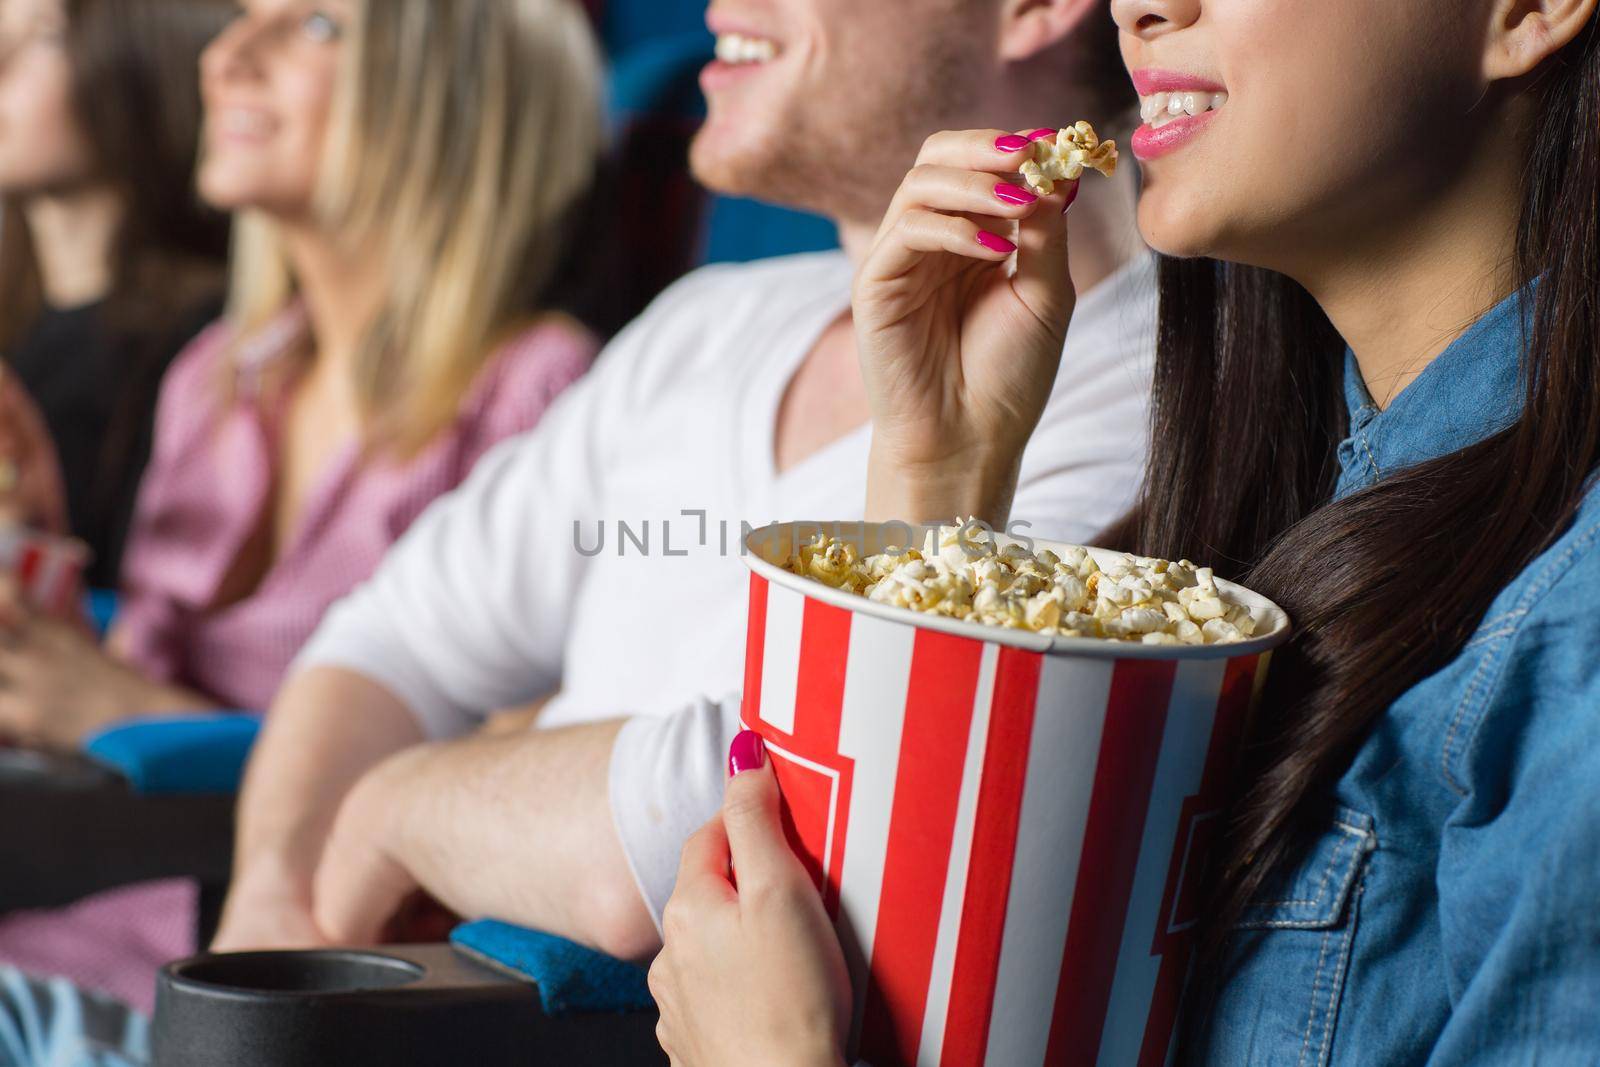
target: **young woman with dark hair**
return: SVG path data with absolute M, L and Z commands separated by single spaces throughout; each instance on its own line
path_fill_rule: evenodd
M 1207 560 L 1287 607 L 1297 624 L 1252 725 L 1203 929 L 1176 1062 L 1214 1064 L 1593 1063 L 1600 1059 L 1600 693 L 1600 492 L 1600 23 L 1595 0 L 1344 0 L 1112 0 L 1147 119 L 1132 141 L 1143 167 L 1140 227 L 1164 261 L 1152 459 L 1140 506 L 1102 542 L 1151 554 Z M 856 285 L 856 323 L 876 394 L 873 502 L 879 517 L 1006 516 L 1016 463 L 1072 302 L 1062 263 L 1066 230 L 1046 204 L 1009 214 L 977 206 L 976 191 L 1014 165 L 988 131 L 935 137 Z M 836 945 L 803 872 L 780 844 L 774 781 L 745 738 L 725 814 L 689 846 L 654 980 L 675 1065 L 840 1063 L 843 1010 Z M 1020 217 L 1016 277 L 983 273 L 1008 257 L 975 239 Z
M 220 308 L 227 247 L 227 218 L 202 205 L 194 184 L 201 118 L 198 67 L 201 50 L 227 22 L 232 6 L 222 0 L 5 0 L 0 5 L 0 356 L 13 374 L 0 405 L 11 430 L 36 403 L 61 462 L 60 486 L 53 481 L 51 457 L 28 452 L 30 437 L 0 429 L 0 506 L 16 519 L 84 539 L 94 553 L 91 581 L 114 587 L 138 481 L 148 455 L 157 388 L 170 360 Z

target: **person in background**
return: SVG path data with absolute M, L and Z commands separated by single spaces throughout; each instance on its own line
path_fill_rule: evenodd
M 682 843 L 721 802 L 721 759 L 736 716 L 749 588 L 738 545 L 742 522 L 860 519 L 868 456 L 877 450 L 849 306 L 853 276 L 925 135 L 958 115 L 1027 130 L 1089 117 L 1108 135 L 1132 122 L 1133 108 L 1106 5 L 1098 0 L 905 0 L 891 4 L 838 0 L 717 1 L 707 16 L 723 57 L 702 75 L 711 111 L 692 148 L 695 171 L 709 187 L 819 211 L 839 222 L 843 251 L 703 269 L 676 285 L 626 331 L 540 430 L 486 461 L 468 485 L 425 515 L 371 582 L 331 611 L 277 700 L 242 791 L 235 875 L 217 949 L 375 942 L 399 903 L 420 885 L 460 915 L 490 916 L 578 939 L 622 957 L 648 955 L 660 941 L 653 917 L 670 892 Z M 1067 369 L 1041 392 L 1043 426 L 1020 464 L 991 469 L 985 451 L 951 440 L 963 459 L 1018 489 L 1016 515 L 1041 536 L 1083 538 L 1125 510 L 1137 490 L 1154 334 L 1152 265 L 1135 233 L 1131 167 L 1074 205 L 1079 301 L 1072 331 L 1054 339 Z M 970 184 L 974 200 L 997 211 L 1065 210 L 1075 187 L 1039 201 L 1012 177 Z M 470 736 L 488 713 L 548 698 L 534 730 L 495 737 Z M 987 152 L 1014 173 L 1031 149 L 1029 137 L 997 130 Z M 650 549 L 628 543 L 619 522 L 639 537 L 649 522 Z
M 1600 487 L 1600 274 L 1600 18 L 1595 0 L 1352 0 L 1332 6 L 1237 0 L 1113 0 L 1128 66 L 1154 120 L 1134 136 L 1144 170 L 1140 228 L 1165 253 L 1152 460 L 1139 504 L 1103 541 L 1142 553 L 1210 560 L 1286 608 L 1297 633 L 1278 653 L 1248 734 L 1176 1048 L 1146 1047 L 1144 1061 L 1243 1067 L 1282 1065 L 1600 1063 L 1600 742 Z M 753 735 L 733 746 L 726 809 L 685 851 L 664 949 L 651 974 L 674 1067 L 842 1065 L 850 999 L 833 930 L 798 860 L 785 848 L 773 775 Z M 1001 357 L 1044 389 L 1055 369 L 1044 344 L 980 318 L 960 285 L 906 283 L 970 275 L 987 259 L 962 238 L 994 223 L 969 199 L 947 195 L 922 201 L 941 240 L 919 241 L 887 225 L 857 287 L 857 324 L 883 431 L 900 445 L 872 470 L 884 509 L 917 509 L 937 459 L 912 432 L 934 392 L 893 386 L 909 363 L 970 369 Z M 986 131 L 938 137 L 938 155 L 956 172 L 991 178 Z M 941 429 L 1022 447 L 971 403 L 949 410 Z M 1005 512 L 1010 491 L 973 475 L 963 502 L 982 516 Z M 1219 107 L 1172 120 L 1171 92 L 1205 94 Z M 1067 299 L 1066 277 L 1038 272 L 1037 291 L 1056 309 Z M 1360 129 L 1360 148 L 1317 132 Z
M 0 4 L 0 512 L 8 519 L 81 539 L 94 555 L 87 579 L 97 587 L 114 588 L 140 477 L 148 455 L 157 391 L 169 362 L 220 309 L 227 249 L 227 216 L 202 204 L 193 184 L 202 117 L 197 68 L 201 51 L 225 24 L 234 6 L 224 0 L 3 0 Z M 42 418 L 48 435 L 35 431 L 32 419 Z M 54 449 L 28 447 L 48 439 Z
M 546 300 L 575 237 L 568 226 L 593 187 L 602 140 L 598 51 L 584 15 L 566 0 L 250 0 L 204 54 L 206 148 L 198 182 L 207 202 L 238 215 L 229 312 L 179 356 L 162 387 L 152 460 L 138 503 L 124 569 L 122 611 L 104 651 L 71 627 L 32 615 L 12 597 L 0 601 L 0 729 L 36 744 L 73 746 L 92 732 L 128 716 L 267 707 L 288 664 L 331 603 L 367 577 L 416 516 L 499 443 L 533 428 L 557 395 L 587 370 L 597 343 Z M 85 902 L 63 915 L 13 915 L 0 921 L 0 960 L 65 976 L 149 1008 L 156 965 L 193 950 L 193 886 L 181 883 L 138 887 Z

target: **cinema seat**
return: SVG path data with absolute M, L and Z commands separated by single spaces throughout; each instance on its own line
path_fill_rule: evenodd
M 259 718 L 240 714 L 131 722 L 97 736 L 79 754 L 67 755 L 0 747 L 0 879 L 0 912 L 64 906 L 101 891 L 158 879 L 185 876 L 201 884 L 200 936 L 207 940 L 214 929 L 227 883 L 232 849 L 234 800 L 244 762 L 259 727 Z

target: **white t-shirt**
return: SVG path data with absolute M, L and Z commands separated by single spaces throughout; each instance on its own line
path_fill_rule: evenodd
M 647 900 L 657 913 L 670 892 L 681 842 L 718 807 L 727 734 L 738 711 L 719 702 L 741 685 L 748 578 L 738 554 L 742 528 L 789 520 L 858 520 L 863 516 L 870 426 L 863 426 L 779 475 L 774 462 L 776 417 L 788 383 L 816 341 L 848 307 L 853 268 L 840 252 L 703 268 L 671 287 L 606 350 L 592 373 L 557 402 L 536 430 L 489 453 L 463 486 L 424 512 L 371 580 L 334 608 L 297 660 L 296 669 L 332 665 L 362 673 L 404 701 L 431 737 L 462 735 L 491 713 L 559 691 L 540 717 L 540 728 L 629 716 L 668 723 L 668 730 L 628 729 L 612 760 L 612 810 Z M 1155 323 L 1154 270 L 1143 255 L 1079 300 L 1051 404 L 1025 456 L 1013 519 L 1032 523 L 1032 537 L 1087 539 L 1129 507 L 1141 476 Z

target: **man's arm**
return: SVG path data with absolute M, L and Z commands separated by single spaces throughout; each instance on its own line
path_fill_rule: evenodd
M 273 925 L 251 927 L 250 914 L 285 907 L 295 934 L 322 936 L 311 919 L 314 869 L 326 854 L 342 859 L 344 850 L 323 848 L 341 802 L 363 772 L 416 741 L 463 736 L 495 709 L 528 705 L 558 689 L 572 606 L 581 592 L 588 561 L 573 544 L 577 520 L 602 516 L 607 471 L 628 453 L 631 404 L 658 396 L 646 366 L 670 372 L 687 336 L 660 328 L 663 320 L 700 321 L 682 310 L 700 299 L 698 286 L 682 281 L 610 345 L 592 374 L 562 395 L 533 433 L 503 444 L 477 464 L 466 485 L 434 505 L 411 527 L 372 580 L 332 609 L 297 661 L 303 677 L 289 682 L 273 713 L 276 722 L 253 761 L 242 809 L 235 889 L 219 944 L 232 949 L 276 931 Z M 441 837 L 450 838 L 466 825 L 445 818 L 448 803 L 439 799 Z M 531 840 L 522 839 L 516 852 L 525 858 Z M 431 785 L 412 794 L 432 801 Z
M 270 714 L 243 787 L 232 890 L 217 948 L 286 947 L 322 940 L 312 921 L 312 880 L 339 805 L 358 778 L 394 752 L 424 740 L 466 735 L 493 709 L 524 704 L 554 690 L 558 682 L 567 617 L 586 562 L 570 545 L 573 516 L 590 510 L 601 473 L 591 438 L 604 424 L 594 416 L 599 381 L 593 378 L 567 391 L 535 433 L 504 443 L 480 462 L 460 489 L 434 503 L 395 546 L 371 579 L 332 607 L 301 653 Z
M 490 917 L 567 937 L 622 958 L 646 959 L 660 946 L 656 928 L 636 886 L 612 822 L 608 797 L 608 771 L 620 721 L 514 735 L 474 737 L 412 748 L 391 758 L 356 785 L 340 811 L 317 874 L 314 894 L 317 926 L 338 943 L 373 943 L 405 898 L 420 887 L 451 910 L 468 917 Z
M 222 951 L 313 946 L 330 940 L 314 923 L 312 901 L 313 878 L 339 806 L 360 776 L 392 754 L 424 740 L 421 728 L 404 704 L 382 687 L 354 672 L 320 667 L 294 677 L 278 697 L 249 765 L 240 798 L 233 884 L 214 949 Z

